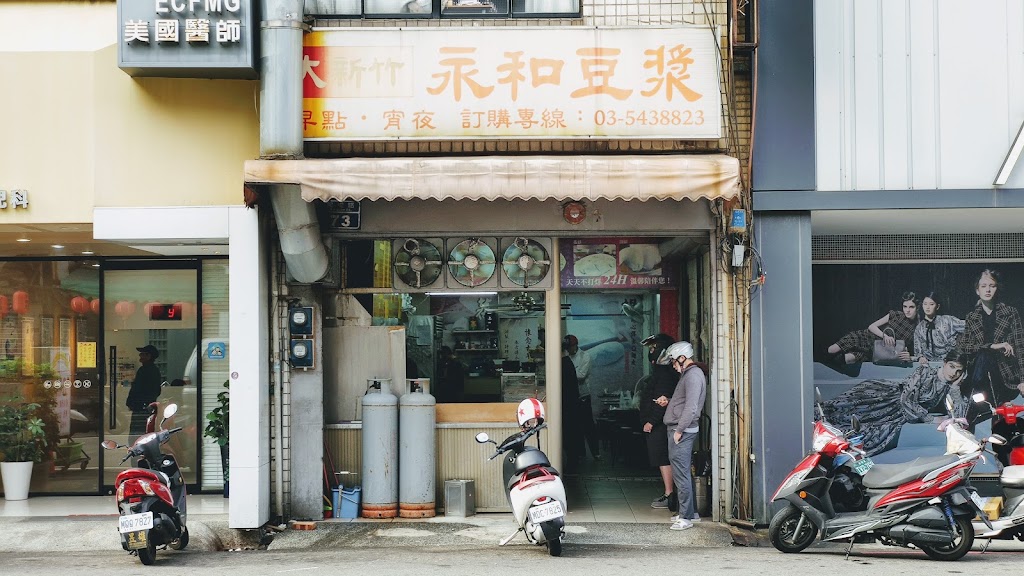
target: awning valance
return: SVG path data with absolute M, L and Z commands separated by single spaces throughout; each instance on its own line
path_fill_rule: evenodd
M 250 183 L 275 184 L 299 184 L 304 200 L 450 199 L 463 200 L 534 199 L 579 200 L 583 199 L 664 200 L 731 198 L 739 195 L 739 163 L 736 158 L 719 154 L 673 155 L 408 157 L 282 160 L 251 160 L 245 162 L 245 182 Z

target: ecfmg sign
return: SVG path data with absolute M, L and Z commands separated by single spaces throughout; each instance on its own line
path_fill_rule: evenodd
M 251 0 L 118 0 L 117 6 L 119 31 L 118 46 L 118 66 L 131 76 L 191 78 L 253 79 L 257 78 L 254 35 L 258 32 Z

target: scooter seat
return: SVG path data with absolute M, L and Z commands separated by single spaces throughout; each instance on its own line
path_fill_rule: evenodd
M 933 470 L 957 461 L 959 457 L 955 455 L 932 457 L 922 457 L 906 463 L 890 464 L 876 464 L 863 476 L 863 485 L 868 488 L 892 488 L 917 479 L 926 475 Z
M 1017 488 L 1024 487 L 1024 465 L 1018 465 L 1016 466 L 1008 466 L 1004 468 L 1000 476 L 1000 483 L 1004 486 Z

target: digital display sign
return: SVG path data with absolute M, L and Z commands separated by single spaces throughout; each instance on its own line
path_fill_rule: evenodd
M 153 321 L 179 321 L 182 317 L 182 306 L 179 304 L 154 304 L 149 307 L 149 319 Z

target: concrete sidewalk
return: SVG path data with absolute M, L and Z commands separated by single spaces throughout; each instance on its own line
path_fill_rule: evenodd
M 192 516 L 189 521 L 190 540 L 189 549 L 209 551 L 267 548 L 274 550 L 357 547 L 497 547 L 499 540 L 513 532 L 515 526 L 511 514 L 479 514 L 466 518 L 439 518 L 416 520 L 328 520 L 317 522 L 314 530 L 237 530 L 229 528 L 226 515 L 205 514 Z M 120 549 L 116 515 L 0 517 L 0 553 L 12 552 L 80 551 Z M 704 521 L 685 531 L 671 531 L 668 524 L 602 523 L 572 523 L 567 526 L 566 544 L 609 544 L 648 547 L 728 547 L 734 544 L 733 531 L 738 529 L 717 522 Z M 529 546 L 524 536 L 518 535 L 508 546 Z

